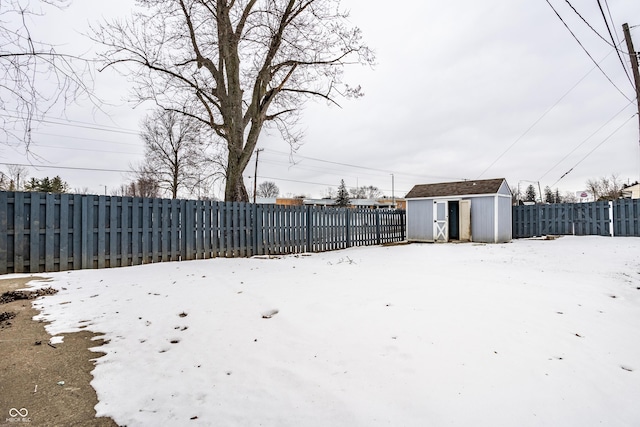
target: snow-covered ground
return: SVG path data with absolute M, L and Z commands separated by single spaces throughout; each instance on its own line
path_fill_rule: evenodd
M 93 383 L 98 395 L 97 415 L 110 415 L 119 425 L 147 426 L 640 426 L 640 238 L 564 237 L 557 240 L 521 240 L 499 245 L 453 244 L 415 244 L 403 246 L 358 248 L 334 252 L 269 259 L 220 259 L 48 274 L 54 282 L 36 284 L 61 289 L 57 295 L 41 298 L 35 303 L 53 336 L 84 329 L 104 333 L 110 342 L 98 349 L 108 353 L 97 361 Z

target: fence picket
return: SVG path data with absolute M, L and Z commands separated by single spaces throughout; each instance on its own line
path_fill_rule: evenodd
M 10 270 L 9 260 L 11 259 L 10 247 L 9 243 L 10 237 L 8 233 L 9 227 L 9 194 L 5 192 L 0 192 L 0 273 L 5 272 Z

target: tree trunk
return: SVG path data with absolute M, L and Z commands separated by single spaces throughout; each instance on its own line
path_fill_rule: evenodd
M 234 156 L 230 150 L 228 157 L 226 178 L 225 195 L 225 201 L 229 201 L 248 202 L 249 200 L 248 194 L 244 182 L 242 174 L 245 165 L 242 165 L 240 156 Z

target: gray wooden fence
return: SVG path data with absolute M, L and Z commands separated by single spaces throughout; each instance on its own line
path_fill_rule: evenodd
M 591 235 L 614 236 L 633 236 L 640 237 L 640 199 L 619 199 L 612 202 L 602 202 L 517 206 L 513 206 L 513 238 L 520 238 L 547 235 Z
M 212 258 L 327 251 L 355 246 L 382 244 L 405 240 L 405 216 L 402 210 L 383 210 L 264 205 L 202 201 L 15 192 L 0 192 L 0 273 L 50 272 L 79 269 L 119 267 L 158 262 Z

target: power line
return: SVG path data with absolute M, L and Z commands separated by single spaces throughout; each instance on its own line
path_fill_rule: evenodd
M 613 36 L 611 30 L 600 0 L 597 0 L 598 5 L 605 24 L 610 37 L 614 44 L 616 41 Z M 616 53 L 619 59 L 625 73 L 632 87 L 635 87 L 630 75 L 620 54 L 620 50 L 616 48 Z M 607 8 L 609 11 L 609 15 L 611 18 L 611 14 L 607 3 Z M 612 23 L 613 25 L 613 19 L 611 19 Z
M 33 168 L 37 170 L 38 168 L 49 169 L 75 170 L 91 171 L 106 172 L 111 172 L 128 173 L 132 171 L 128 170 L 124 170 L 101 168 L 73 167 L 63 166 L 40 165 L 30 164 L 23 164 L 7 162 L 0 162 L 0 165 L 11 166 L 13 165 Z
M 601 146 L 623 127 L 632 119 L 638 114 L 636 113 L 631 116 L 610 134 L 601 142 L 597 145 L 590 151 L 579 161 L 571 168 L 566 172 L 555 182 L 549 187 L 552 187 L 554 186 L 572 171 L 581 163 L 587 158 L 596 150 Z
M 588 77 L 589 74 L 595 70 L 594 66 L 568 90 L 550 107 L 536 120 L 510 145 L 477 177 L 479 179 L 490 169 L 510 150 L 525 136 L 549 113 L 571 92 L 584 80 Z M 610 54 L 609 53 L 605 58 Z
M 617 45 L 615 43 L 613 44 L 598 32 L 577 10 L 569 1 L 570 0 L 565 0 L 565 1 L 581 20 L 600 38 L 606 43 L 612 47 L 616 49 L 617 49 Z M 608 24 L 607 27 L 608 29 Z
M 466 178 L 455 178 L 449 177 L 433 176 L 414 174 L 383 169 L 374 168 L 370 167 L 338 162 L 305 156 L 300 155 L 296 155 L 297 157 L 310 160 L 326 163 L 349 167 L 374 171 L 382 172 L 388 174 L 392 173 L 398 175 L 410 176 L 424 178 L 431 178 L 449 180 L 466 180 Z M 275 154 L 286 155 L 290 157 L 293 155 L 290 153 L 286 153 L 275 150 L 269 149 L 265 149 L 265 152 L 270 152 Z
M 550 0 L 545 0 L 550 7 L 551 7 L 555 14 L 569 32 L 591 60 L 607 79 L 628 101 L 633 101 L 625 95 L 622 91 L 609 77 L 606 73 L 595 60 L 587 50 L 567 24 L 554 7 L 549 1 Z
M 81 137 L 66 135 L 55 134 L 37 131 L 32 131 L 32 134 L 57 137 L 67 139 L 75 139 L 85 141 L 92 141 L 104 143 L 133 146 L 140 147 L 140 143 L 132 143 L 112 141 L 103 139 L 91 138 Z
M 117 151 L 107 150 L 103 150 L 87 148 L 68 147 L 51 145 L 39 144 L 32 144 L 32 149 L 37 149 L 35 148 L 42 147 L 60 149 L 77 151 L 96 152 L 103 153 L 126 154 L 138 154 L 140 153 L 128 152 Z
M 606 122 L 574 148 L 560 160 L 555 164 L 536 181 L 540 181 L 561 163 L 565 160 L 579 148 L 587 142 L 608 124 L 612 121 L 628 108 L 628 106 L 633 104 L 632 102 L 627 104 L 618 112 Z
M 605 5 L 608 13 L 609 19 L 611 22 L 613 26 L 615 35 L 616 45 L 617 45 L 621 44 L 622 40 L 620 39 L 614 24 L 614 22 L 607 0 L 604 0 Z
M 46 119 L 38 119 L 37 122 L 44 123 L 81 128 L 109 132 L 131 135 L 139 135 L 139 131 L 128 130 L 120 128 L 103 125 L 97 125 L 85 122 L 76 121 L 68 120 L 68 118 L 66 123 L 60 119 Z M 15 119 L 20 119 L 20 117 L 9 114 L 5 116 Z M 80 124 L 73 124 L 75 123 L 82 123 Z

